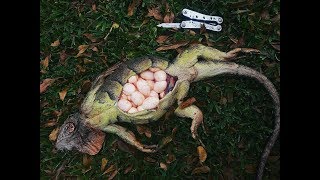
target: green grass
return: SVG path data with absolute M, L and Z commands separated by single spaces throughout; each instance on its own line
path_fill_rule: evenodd
M 47 78 L 60 78 L 41 95 L 41 102 L 48 102 L 46 106 L 41 108 L 40 121 L 41 179 L 51 179 L 64 160 L 69 160 L 68 164 L 59 176 L 67 178 L 76 177 L 83 179 L 106 179 L 111 173 L 103 175 L 100 169 L 102 157 L 108 159 L 106 169 L 112 164 L 120 171 L 115 177 L 116 179 L 158 176 L 167 179 L 171 177 L 192 178 L 191 172 L 195 168 L 201 166 L 197 159 L 197 143 L 191 137 L 190 130 L 191 120 L 177 117 L 173 115 L 167 119 L 163 118 L 154 123 L 147 125 L 152 131 L 152 138 L 138 134 L 134 125 L 126 124 L 127 128 L 131 129 L 141 141 L 147 144 L 156 144 L 162 139 L 170 135 L 172 130 L 177 127 L 173 140 L 159 152 L 155 154 L 144 154 L 140 152 L 130 153 L 121 150 L 115 146 L 117 139 L 115 135 L 107 134 L 105 143 L 100 153 L 92 157 L 91 168 L 88 172 L 83 172 L 84 166 L 82 161 L 83 155 L 76 152 L 56 152 L 52 143 L 48 137 L 51 131 L 62 124 L 69 114 L 77 110 L 86 93 L 79 90 L 85 80 L 92 80 L 103 71 L 117 62 L 149 54 L 167 58 L 172 60 L 179 54 L 174 50 L 162 51 L 158 52 L 154 49 L 160 46 L 155 39 L 161 35 L 170 35 L 171 42 L 182 40 L 200 41 L 205 40 L 205 36 L 197 31 L 196 35 L 192 36 L 187 30 L 172 31 L 155 27 L 161 22 L 146 16 L 149 7 L 160 5 L 160 1 L 144 0 L 131 17 L 127 17 L 127 11 L 130 1 L 95 1 L 98 10 L 94 13 L 88 1 L 46 1 L 42 0 L 40 8 L 40 60 L 51 54 L 48 68 L 41 75 L 41 81 Z M 271 99 L 262 85 L 250 79 L 228 76 L 221 76 L 193 84 L 188 97 L 196 97 L 196 103 L 204 113 L 205 123 L 209 136 L 205 135 L 200 127 L 199 132 L 206 147 L 208 157 L 204 164 L 210 168 L 210 172 L 206 174 L 193 175 L 199 179 L 218 179 L 229 176 L 238 179 L 253 179 L 255 171 L 251 173 L 248 166 L 258 164 L 262 150 L 273 127 L 273 105 Z M 244 58 L 240 58 L 237 62 L 246 65 L 263 73 L 274 83 L 278 91 L 280 90 L 280 53 L 272 47 L 271 42 L 280 41 L 280 23 L 270 20 L 280 12 L 280 1 L 275 1 L 267 9 L 271 19 L 261 19 L 261 12 L 266 9 L 266 1 L 254 1 L 253 5 L 247 4 L 236 8 L 235 1 L 179 1 L 167 0 L 176 17 L 174 21 L 179 23 L 182 19 L 180 11 L 184 8 L 189 8 L 206 14 L 217 15 L 224 17 L 223 28 L 221 32 L 208 32 L 210 40 L 215 48 L 224 51 L 230 50 L 233 43 L 230 38 L 237 38 L 244 37 L 244 43 L 241 47 L 250 47 L 259 49 L 262 53 L 258 55 L 248 55 Z M 89 56 L 76 58 L 78 45 L 91 45 L 93 43 L 82 34 L 89 33 L 98 39 L 103 39 L 106 35 L 114 22 L 120 25 L 118 29 L 113 29 L 106 41 L 97 45 L 98 53 L 88 49 Z M 280 179 L 280 159 L 268 161 L 265 172 L 265 179 Z M 168 165 L 167 172 L 159 167 L 159 162 L 165 162 L 167 154 L 173 154 L 177 159 Z M 271 153 L 273 157 L 280 156 L 280 144 L 278 140 Z M 50 119 L 58 119 L 58 125 L 51 127 L 42 127 Z M 68 56 L 63 66 L 59 61 L 60 54 L 64 49 Z M 58 93 L 68 87 L 67 94 L 64 101 L 60 101 Z M 52 48 L 50 44 L 59 38 L 61 45 Z M 124 170 L 130 165 L 134 165 L 131 172 L 124 174 Z M 147 162 L 144 157 L 152 157 L 156 162 Z M 62 115 L 57 118 L 53 111 L 61 111 Z M 92 60 L 92 63 L 85 63 L 86 59 Z M 227 102 L 223 103 L 221 98 L 226 98 Z M 79 66 L 85 70 L 80 73 Z

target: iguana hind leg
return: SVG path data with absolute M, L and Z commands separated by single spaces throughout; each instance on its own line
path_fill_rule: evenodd
M 121 126 L 115 124 L 111 124 L 102 129 L 106 132 L 115 134 L 118 136 L 123 140 L 129 144 L 134 146 L 138 149 L 143 152 L 150 153 L 156 152 L 158 150 L 158 146 L 156 145 L 145 145 L 140 143 L 136 138 L 133 132 Z
M 192 105 L 182 109 L 179 107 L 175 110 L 175 114 L 180 117 L 185 117 L 190 118 L 192 119 L 192 123 L 190 128 L 191 132 L 193 138 L 199 141 L 202 146 L 205 146 L 202 142 L 198 135 L 197 130 L 199 126 L 199 125 L 203 123 L 203 114 L 201 110 L 196 106 L 194 105 Z

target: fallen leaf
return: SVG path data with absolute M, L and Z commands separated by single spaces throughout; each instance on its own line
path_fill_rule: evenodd
M 49 104 L 50 103 L 46 101 L 42 102 L 40 100 L 40 107 L 43 108 Z
M 157 20 L 163 20 L 163 18 L 160 11 L 160 7 L 154 7 L 152 8 L 148 8 L 148 12 L 147 16 L 149 17 L 153 17 Z
M 164 43 L 168 38 L 169 36 L 162 35 L 160 36 L 156 39 L 156 43 L 157 42 L 160 44 Z
M 176 49 L 182 46 L 186 46 L 189 42 L 190 41 L 182 41 L 178 42 L 174 44 L 169 45 L 161 46 L 156 49 L 156 51 L 161 51 L 173 49 Z
M 101 175 L 103 175 L 115 170 L 115 166 L 113 165 L 112 165 Z
M 68 88 L 63 89 L 61 92 L 59 92 L 60 101 L 61 99 L 63 101 L 67 93 Z
M 265 9 L 261 12 L 260 17 L 265 20 L 271 19 L 270 18 L 268 9 Z
M 204 24 L 201 24 L 200 30 L 200 34 L 202 34 L 206 33 L 206 28 Z
M 90 156 L 86 154 L 84 154 L 83 157 L 83 166 L 86 168 L 88 168 L 92 162 L 92 156 Z
M 54 41 L 51 45 L 52 47 L 56 47 L 60 45 L 60 41 L 58 40 Z
M 169 12 L 168 14 L 167 12 L 163 20 L 164 23 L 172 23 L 174 21 L 174 17 L 175 17 L 173 12 Z
M 98 52 L 98 48 L 94 46 L 92 49 L 92 51 Z
M 106 158 L 102 158 L 101 163 L 101 171 L 103 171 L 104 170 L 106 165 L 108 161 Z
M 145 130 L 146 127 L 141 125 L 136 125 L 137 130 L 140 135 L 144 134 Z
M 167 165 L 164 163 L 160 162 L 160 168 L 165 170 L 166 172 L 167 170 Z
M 176 160 L 176 158 L 174 154 L 168 154 L 167 158 L 166 159 L 166 163 L 169 164 Z
M 159 148 L 165 147 L 164 146 L 172 141 L 172 137 L 170 136 L 166 136 L 168 137 L 163 138 L 160 144 Z
M 144 160 L 148 162 L 155 163 L 156 161 L 156 160 L 152 158 L 147 156 L 148 157 L 144 157 Z
M 56 125 L 57 124 L 57 120 L 55 119 L 50 119 L 52 120 L 48 120 L 44 125 L 44 127 L 51 127 Z
M 96 11 L 96 4 L 92 4 L 92 9 L 95 13 Z
M 64 50 L 60 52 L 60 61 L 59 62 L 64 65 L 65 63 L 66 58 L 67 60 L 67 55 L 65 50 Z
M 43 60 L 39 63 L 42 64 L 45 69 L 47 68 L 49 63 L 49 59 L 51 55 L 48 56 Z
M 202 163 L 206 160 L 207 156 L 206 150 L 201 146 L 199 146 L 198 145 L 197 150 L 199 157 L 200 162 Z
M 89 46 L 90 45 L 80 45 L 78 48 L 79 51 L 77 55 L 75 56 L 77 57 L 81 56 L 86 50 Z
M 55 141 L 57 138 L 58 133 L 59 129 L 59 127 L 58 127 L 53 130 L 52 131 L 49 136 L 49 140 L 51 141 Z
M 115 170 L 110 176 L 108 179 L 109 180 L 111 180 L 117 175 L 118 171 L 119 170 Z
M 179 105 L 180 109 L 183 109 L 191 105 L 195 102 L 196 102 L 196 99 L 193 97 L 190 98 L 183 102 Z
M 196 34 L 196 32 L 192 30 L 189 30 L 189 34 L 193 36 L 197 35 Z
M 114 22 L 112 25 L 112 28 L 117 29 L 115 28 L 119 28 L 119 24 Z
M 83 60 L 84 65 L 85 64 L 93 63 L 94 61 L 91 60 L 86 58 Z
M 42 69 L 41 71 L 40 69 L 40 73 L 44 74 L 48 71 Z
M 82 66 L 77 64 L 76 66 L 78 70 L 80 73 L 84 73 L 86 70 L 86 69 L 82 67 Z
M 51 79 L 50 78 L 43 80 L 43 81 L 40 85 L 40 94 L 46 91 L 47 89 L 56 79 Z
M 132 164 L 130 165 L 125 169 L 124 174 L 126 174 L 130 172 L 132 170 L 133 166 Z
M 278 51 L 280 51 L 280 42 L 273 42 L 272 41 L 271 46 Z
M 51 113 L 56 117 L 58 117 L 62 115 L 62 111 L 60 110 L 61 111 L 55 110 Z
M 236 48 L 244 46 L 245 42 L 244 41 L 244 35 L 242 35 L 239 39 L 233 38 L 229 38 L 235 43 L 231 45 L 230 48 Z
M 248 165 L 246 165 L 245 168 L 245 172 L 249 173 L 250 174 L 254 174 L 256 171 L 256 167 L 254 165 L 250 164 Z
M 93 35 L 88 33 L 84 33 L 83 36 L 84 36 L 90 40 L 90 41 L 94 43 L 95 42 L 97 42 L 97 39 L 93 37 Z
M 201 166 L 203 167 L 198 167 L 193 170 L 191 174 L 193 175 L 196 174 L 201 174 L 210 172 L 210 168 L 207 166 Z
M 146 137 L 151 138 L 152 134 L 151 135 L 151 130 L 148 128 L 147 127 L 144 133 Z
M 134 0 L 129 4 L 128 9 L 128 14 L 127 14 L 129 17 L 133 15 L 136 8 L 140 5 L 141 1 L 142 0 Z

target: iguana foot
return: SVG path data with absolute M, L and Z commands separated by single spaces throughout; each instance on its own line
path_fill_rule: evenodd
M 248 53 L 260 53 L 260 51 L 256 49 L 248 48 L 236 48 L 226 53 L 226 56 L 225 54 L 224 58 L 229 60 L 235 58 L 239 52 Z

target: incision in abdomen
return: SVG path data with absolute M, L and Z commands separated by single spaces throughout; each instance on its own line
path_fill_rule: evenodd
M 138 112 L 144 110 L 149 110 L 157 108 L 161 99 L 173 89 L 177 78 L 171 76 L 164 71 L 158 68 L 149 68 L 149 69 L 137 75 L 131 76 L 123 87 L 122 92 L 119 98 L 117 105 L 121 110 L 129 113 L 133 113 Z

